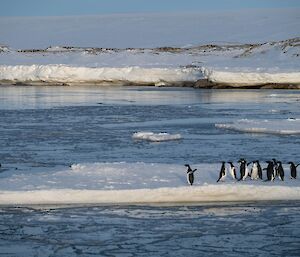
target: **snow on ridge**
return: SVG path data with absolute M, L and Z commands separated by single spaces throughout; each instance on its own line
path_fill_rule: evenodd
M 214 124 L 217 128 L 234 130 L 237 131 L 252 133 L 259 133 L 272 134 L 287 135 L 300 134 L 300 119 L 290 118 L 289 119 L 283 120 L 254 120 L 244 119 L 238 120 L 232 123 L 220 124 Z
M 130 67 L 121 68 L 113 67 L 92 68 L 86 67 L 73 67 L 62 65 L 20 65 L 12 66 L 0 65 L 0 80 L 6 80 L 18 82 L 31 81 L 62 82 L 68 83 L 77 82 L 88 82 L 111 81 L 126 81 L 138 83 L 154 83 L 163 84 L 163 82 L 175 82 L 196 81 L 202 77 L 202 72 L 195 68 L 152 68 Z
M 293 180 L 289 179 L 289 169 L 285 164 L 285 181 L 264 182 L 259 180 L 253 180 L 249 179 L 239 182 L 227 175 L 225 182 L 216 183 L 219 174 L 220 164 L 193 164 L 191 168 L 197 168 L 195 175 L 195 184 L 191 187 L 186 183 L 186 169 L 183 165 L 150 163 L 131 163 L 119 162 L 117 163 L 94 163 L 74 164 L 69 168 L 53 171 L 48 171 L 39 175 L 35 172 L 25 172 L 15 171 L 0 179 L 0 205 L 27 204 L 90 204 L 149 203 L 174 203 L 205 202 L 276 200 L 300 200 L 300 179 Z M 266 177 L 265 171 L 262 177 Z
M 182 138 L 183 137 L 179 134 L 171 134 L 164 132 L 156 133 L 152 132 L 140 131 L 141 132 L 137 132 L 132 135 L 132 138 L 138 140 L 144 140 L 154 142 L 158 142 L 174 140 L 178 140 Z
M 20 50 L 0 50 L 0 81 L 26 82 L 84 83 L 97 82 L 130 82 L 144 84 L 166 85 L 184 82 L 190 82 L 194 83 L 201 79 L 205 78 L 209 81 L 216 84 L 224 84 L 235 87 L 244 86 L 252 86 L 270 84 L 287 84 L 300 85 L 300 60 L 299 56 L 300 38 L 293 38 L 281 41 L 259 44 L 229 45 L 206 45 L 183 48 L 165 47 L 147 49 L 137 48 L 125 49 L 109 48 L 93 48 L 58 46 L 51 47 L 44 49 Z

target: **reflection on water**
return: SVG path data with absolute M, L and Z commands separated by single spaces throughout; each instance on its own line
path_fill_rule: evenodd
M 0 252 L 6 256 L 76 256 L 184 256 L 298 256 L 300 251 L 300 219 L 299 215 L 300 207 L 299 202 L 275 203 L 248 203 L 232 205 L 205 206 L 178 206 L 170 207 L 132 206 L 126 207 L 122 206 L 59 208 L 15 208 L 11 207 L 1 208 L 0 231 Z
M 146 105 L 183 104 L 195 104 L 208 102 L 213 103 L 232 103 L 253 102 L 266 103 L 291 101 L 295 101 L 299 100 L 299 93 L 296 91 L 255 90 L 203 90 L 187 88 L 166 88 L 144 87 L 95 86 L 0 86 L 0 109 L 20 109 L 49 108 L 53 107 L 107 104 L 133 104 Z

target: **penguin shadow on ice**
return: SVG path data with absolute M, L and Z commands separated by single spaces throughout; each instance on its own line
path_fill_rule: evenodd
M 188 184 L 192 186 L 194 182 L 194 172 L 198 170 L 196 169 L 192 169 L 189 164 L 185 164 L 185 165 L 187 168 L 187 173 L 186 171 L 187 175 L 187 180 Z

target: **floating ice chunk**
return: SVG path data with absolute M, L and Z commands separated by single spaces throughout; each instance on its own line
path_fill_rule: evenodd
M 214 124 L 218 128 L 229 129 L 238 131 L 254 133 L 280 134 L 286 135 L 291 134 L 300 134 L 300 119 L 292 118 L 288 118 L 290 119 L 278 120 L 254 120 L 244 119 L 238 120 L 232 123 L 218 124 Z
M 137 132 L 133 134 L 132 138 L 134 139 L 145 140 L 155 142 L 166 141 L 173 140 L 177 140 L 182 138 L 183 137 L 179 134 L 171 134 L 164 132 L 156 133 L 152 132 L 140 131 L 142 132 Z

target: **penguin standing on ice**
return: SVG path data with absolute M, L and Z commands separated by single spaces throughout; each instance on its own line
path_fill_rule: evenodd
M 243 159 L 243 158 L 239 160 L 240 166 L 240 177 L 239 181 L 241 180 L 245 180 L 247 177 L 249 172 L 248 171 L 247 163 L 245 159 Z
M 259 178 L 258 171 L 258 166 L 256 161 L 253 161 L 253 165 L 251 171 L 251 179 L 253 180 L 257 180 Z
M 262 170 L 261 166 L 259 162 L 259 160 L 256 160 L 255 162 L 257 166 L 258 171 L 258 175 L 259 179 L 262 179 Z
M 287 163 L 291 165 L 290 166 L 291 178 L 296 179 L 297 175 L 297 168 L 300 164 L 295 165 L 293 162 L 289 162 Z
M 228 162 L 229 165 L 230 163 L 230 173 L 233 179 L 237 179 L 236 173 L 236 169 L 233 163 L 232 162 Z
M 278 175 L 280 179 L 280 180 L 284 181 L 284 170 L 282 166 L 282 162 L 281 161 L 277 161 L 277 167 Z
M 278 178 L 278 163 L 276 159 L 274 158 L 272 159 L 274 163 L 273 170 L 273 174 L 274 180 L 277 176 Z
M 265 162 L 269 164 L 268 165 L 267 168 L 265 168 L 263 169 L 267 171 L 267 181 L 273 181 L 274 179 L 274 165 L 273 161 L 267 161 Z
M 219 173 L 219 177 L 217 181 L 217 182 L 222 181 L 223 181 L 223 180 L 226 176 L 226 170 L 225 163 L 223 160 L 222 165 Z
M 187 182 L 192 186 L 194 182 L 194 173 L 197 169 L 192 170 L 189 164 L 185 164 L 185 165 L 188 169 L 187 170 Z

